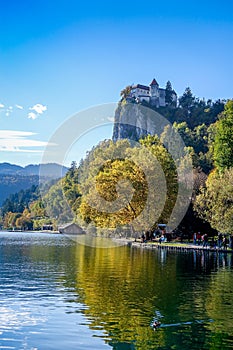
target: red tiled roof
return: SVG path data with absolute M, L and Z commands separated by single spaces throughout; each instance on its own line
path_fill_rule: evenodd
M 155 85 L 159 86 L 159 85 L 155 79 L 154 78 L 152 82 L 151 82 L 150 86 Z

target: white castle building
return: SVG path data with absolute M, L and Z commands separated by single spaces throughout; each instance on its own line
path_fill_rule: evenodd
M 154 78 L 153 80 L 149 86 L 142 85 L 140 84 L 134 85 L 131 87 L 131 91 L 128 97 L 129 101 L 131 99 L 137 100 L 135 101 L 139 103 L 144 101 L 156 107 L 165 107 L 166 105 L 165 97 L 166 95 L 166 89 L 158 87 L 160 86 Z M 173 89 L 172 94 L 172 104 L 176 106 L 177 104 L 177 95 L 175 91 Z

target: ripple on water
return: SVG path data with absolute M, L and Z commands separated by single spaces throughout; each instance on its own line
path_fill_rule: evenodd
M 6 234 L 0 242 L 0 349 L 48 350 L 82 350 L 91 349 L 100 350 L 114 348 L 118 350 L 133 349 L 152 350 L 157 349 L 166 350 L 170 349 L 195 350 L 203 349 L 228 350 L 233 348 L 231 313 L 233 305 L 232 295 L 233 291 L 233 272 L 230 266 L 230 259 L 206 259 L 205 255 L 197 254 L 194 261 L 191 253 L 185 254 L 167 253 L 162 255 L 156 251 L 134 250 L 127 247 L 110 250 L 104 250 L 75 246 L 73 242 L 61 236 L 24 234 L 15 236 Z M 153 318 L 159 319 L 162 325 L 155 332 L 150 325 Z

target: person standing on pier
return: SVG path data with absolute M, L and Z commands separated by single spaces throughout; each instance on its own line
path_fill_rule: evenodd
M 208 245 L 208 236 L 209 235 L 205 234 L 203 236 L 203 247 L 207 247 Z
M 223 241 L 223 237 L 222 233 L 219 232 L 218 235 L 218 248 L 221 248 L 222 246 Z
M 199 231 L 197 234 L 197 240 L 199 246 L 201 243 L 201 234 Z
M 197 238 L 197 234 L 198 233 L 194 232 L 193 237 L 193 244 L 197 245 L 196 244 Z
M 233 235 L 231 235 L 229 241 L 229 245 L 230 249 L 233 249 Z

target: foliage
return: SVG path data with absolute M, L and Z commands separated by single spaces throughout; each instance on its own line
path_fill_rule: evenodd
M 25 209 L 20 217 L 17 218 L 15 223 L 16 227 L 17 228 L 18 228 L 25 231 L 26 230 L 32 230 L 33 228 L 33 222 L 31 218 L 31 215 L 28 209 Z
M 5 228 L 12 229 L 31 230 L 33 229 L 33 222 L 31 218 L 30 213 L 28 210 L 29 209 L 25 209 L 23 213 L 15 213 L 9 212 L 5 214 L 3 221 L 3 225 Z
M 47 216 L 45 208 L 43 203 L 40 197 L 38 200 L 34 201 L 29 204 L 29 208 L 31 215 L 31 217 L 35 219 L 37 218 L 41 218 Z
M 9 197 L 3 202 L 2 209 L 2 214 L 5 215 L 5 213 L 10 212 L 14 212 L 23 213 L 24 209 L 29 207 L 29 203 L 39 198 L 39 189 L 37 185 L 33 185 L 30 189 L 22 190 L 14 194 L 9 195 Z
M 65 223 L 73 220 L 74 216 L 72 211 L 76 207 L 77 203 L 76 201 L 80 196 L 78 189 L 78 172 L 77 165 L 75 161 L 73 161 L 70 168 L 64 177 L 48 188 L 46 187 L 42 189 L 43 198 L 31 203 L 30 208 L 31 214 L 34 219 L 34 224 L 36 227 L 40 227 L 44 224 L 48 223 L 52 223 L 56 226 L 59 224 Z
M 44 184 L 43 202 L 40 196 L 38 186 L 38 177 L 32 176 L 23 177 L 8 175 L 0 175 L 0 188 L 3 199 L 15 189 L 17 193 L 9 195 L 2 205 L 2 220 L 4 227 L 10 228 L 14 227 L 24 229 L 39 228 L 46 223 L 58 224 L 67 222 L 81 217 L 85 222 L 94 224 L 101 228 L 122 226 L 131 222 L 141 214 L 145 205 L 149 189 L 148 180 L 157 184 L 159 189 L 160 184 L 154 168 L 153 162 L 147 157 L 142 149 L 147 149 L 159 162 L 165 177 L 167 193 L 163 210 L 158 219 L 158 212 L 157 203 L 163 200 L 158 193 L 151 197 L 155 207 L 153 214 L 156 219 L 151 218 L 148 209 L 148 221 L 152 220 L 155 226 L 157 221 L 166 222 L 168 219 L 177 197 L 177 189 L 176 168 L 174 162 L 163 144 L 164 140 L 169 139 L 171 126 L 167 125 L 160 136 L 149 136 L 139 141 L 143 147 L 133 147 L 126 139 L 115 142 L 104 141 L 87 153 L 85 160 L 81 161 L 79 167 L 74 161 L 63 179 Z M 179 99 L 178 107 L 172 106 L 172 86 L 169 80 L 166 86 L 166 106 L 158 108 L 153 107 L 144 101 L 144 104 L 160 113 L 173 124 L 173 129 L 180 134 L 185 144 L 184 153 L 191 155 L 195 173 L 195 183 L 192 202 L 187 217 L 192 219 L 185 221 L 194 221 L 193 210 L 193 205 L 200 218 L 209 222 L 214 229 L 232 232 L 232 197 L 233 137 L 233 101 L 219 100 L 215 101 L 196 98 L 189 87 Z M 103 203 L 110 208 L 119 198 L 123 192 L 123 206 L 115 212 L 101 211 L 100 208 Z M 131 85 L 121 91 L 122 101 L 128 96 L 131 90 Z M 210 173 L 205 187 L 205 181 L 208 173 Z M 147 175 L 140 169 L 147 169 Z M 30 184 L 34 184 L 31 188 L 25 190 Z M 21 191 L 17 192 L 19 182 Z M 134 131 L 129 129 L 129 134 Z
M 220 173 L 215 169 L 209 176 L 206 183 L 206 187 L 202 188 L 200 193 L 197 197 L 195 202 L 194 207 L 199 216 L 203 219 L 209 222 L 213 228 L 217 230 L 222 232 L 233 233 L 233 171 L 233 167 Z
M 173 91 L 171 82 L 169 80 L 166 84 L 165 93 L 165 101 L 166 105 L 171 105 L 173 101 L 173 95 L 174 91 Z
M 124 99 L 130 94 L 132 86 L 130 85 L 127 86 L 122 90 L 120 94 L 122 98 L 122 101 Z
M 37 186 L 39 182 L 39 177 L 35 175 L 26 176 L 15 174 L 11 175 L 5 174 L 0 174 L 0 205 L 12 194 L 16 193 L 22 190 L 28 189 L 34 185 Z
M 15 227 L 19 229 L 40 229 L 45 224 L 52 224 L 55 226 L 59 223 L 64 223 L 73 219 L 73 215 L 70 208 L 77 197 L 78 196 L 75 191 L 77 190 L 77 166 L 75 162 L 73 162 L 70 169 L 64 178 L 59 181 L 53 180 L 43 184 L 39 191 L 39 186 L 33 186 L 27 190 L 22 190 L 17 193 L 10 195 L 5 201 L 1 210 L 3 217 L 3 226 L 6 228 L 10 228 Z M 43 201 L 39 192 L 44 193 Z M 27 209 L 27 216 L 25 214 Z
M 194 168 L 202 168 L 207 174 L 212 168 L 212 164 L 211 159 L 209 154 L 209 150 L 211 143 L 209 136 L 209 128 L 204 124 L 196 126 L 193 130 L 189 128 L 186 122 L 179 123 L 175 122 L 173 124 L 173 129 L 179 133 L 186 147 L 186 151 L 192 156 L 193 164 Z M 161 135 L 161 141 L 169 140 L 169 136 L 171 132 L 170 126 L 166 126 L 163 131 Z M 175 147 L 172 144 L 171 147 Z M 182 145 L 179 146 L 182 147 Z
M 213 146 L 214 150 L 214 162 L 216 166 L 219 170 L 224 170 L 222 169 L 233 167 L 233 100 L 229 100 L 226 104 L 224 110 L 224 114 L 223 112 L 222 117 L 216 124 L 216 130 L 214 144 Z
M 149 136 L 141 141 L 142 147 L 132 147 L 128 141 L 122 140 L 115 143 L 108 141 L 103 142 L 97 147 L 92 150 L 80 171 L 82 175 L 82 180 L 80 185 L 81 199 L 81 203 L 77 213 L 79 214 L 86 223 L 94 222 L 97 226 L 102 228 L 107 227 L 115 228 L 129 223 L 140 215 L 145 205 L 149 189 L 148 182 L 153 183 L 159 183 L 160 180 L 156 174 L 153 162 L 149 159 L 145 157 L 145 148 L 149 150 L 157 159 L 162 167 L 166 179 L 167 193 L 164 209 L 159 220 L 158 213 L 156 218 L 147 217 L 155 225 L 158 220 L 167 221 L 171 212 L 171 207 L 173 207 L 177 192 L 177 185 L 175 165 L 171 157 L 165 148 L 156 136 Z M 119 193 L 123 195 L 123 205 L 117 210 L 111 212 L 101 210 L 101 205 L 107 202 L 110 208 L 111 203 L 118 199 Z M 156 214 L 156 205 L 160 200 L 159 195 L 164 196 L 164 193 L 158 194 L 159 185 L 151 203 L 155 209 Z M 147 178 L 142 170 L 147 168 Z M 133 195 L 131 197 L 130 187 L 132 185 Z
M 9 228 L 11 229 L 16 227 L 16 220 L 23 214 L 19 213 L 13 213 L 9 211 L 9 212 L 6 213 L 3 219 L 3 225 L 5 228 Z
M 3 217 L 3 226 L 9 229 L 14 227 L 18 229 L 28 230 L 35 229 L 40 229 L 45 224 L 52 224 L 51 220 L 48 216 L 45 208 L 44 203 L 41 198 L 39 186 L 33 185 L 30 189 L 22 190 L 17 193 L 10 195 L 5 201 L 1 210 Z M 44 184 L 44 192 L 48 193 L 50 188 L 52 188 L 56 181 L 52 180 Z
M 148 105 L 148 107 L 153 108 L 167 119 L 172 123 L 176 122 L 179 123 L 186 122 L 188 127 L 192 130 L 197 126 L 204 124 L 207 127 L 218 120 L 218 115 L 224 110 L 225 100 L 219 100 L 215 101 L 209 100 L 207 102 L 203 99 L 196 98 L 191 92 L 187 94 L 185 93 L 180 97 L 181 101 L 176 109 L 173 105 L 167 105 L 166 107 L 154 108 Z M 191 96 L 188 95 L 191 93 Z
M 191 107 L 195 106 L 194 105 L 195 98 L 192 93 L 190 88 L 188 86 L 185 90 L 185 91 L 181 97 L 179 99 L 179 104 L 183 109 L 189 113 L 190 111 L 191 113 Z
M 62 187 L 63 193 L 68 204 L 72 210 L 76 211 L 79 206 L 81 198 L 79 187 L 79 170 L 76 162 L 72 162 L 69 170 L 66 175 L 62 181 Z
M 63 178 L 56 183 L 56 184 L 51 187 L 47 193 L 43 197 L 43 204 L 45 207 L 47 215 L 55 222 L 58 223 L 63 223 L 68 222 L 73 219 L 71 218 L 73 217 L 69 206 L 63 193 L 62 185 L 63 183 Z

